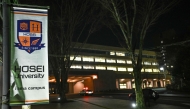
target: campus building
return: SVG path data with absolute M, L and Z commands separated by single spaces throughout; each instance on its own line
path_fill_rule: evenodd
M 94 91 L 104 91 L 108 90 L 125 89 L 130 89 L 135 88 L 134 79 L 132 75 L 133 69 L 132 65 L 132 61 L 130 59 L 130 54 L 123 48 L 108 46 L 97 45 L 91 44 L 85 44 L 80 50 L 79 54 L 74 59 L 74 55 L 70 55 L 70 60 L 74 60 L 73 64 L 72 64 L 68 79 L 68 92 L 71 93 L 78 93 L 85 87 Z M 152 87 L 150 88 L 159 87 L 165 87 L 166 85 L 171 83 L 171 77 L 169 73 L 167 71 L 161 70 L 157 59 L 157 53 L 153 51 L 145 51 L 144 49 L 142 57 L 143 55 L 142 63 L 143 67 L 141 71 L 143 80 L 142 88 Z M 53 85 L 55 82 L 55 80 L 52 76 L 49 81 L 50 81 L 50 87 L 51 93 L 53 90 Z M 135 51 L 137 57 L 137 55 L 138 51 Z

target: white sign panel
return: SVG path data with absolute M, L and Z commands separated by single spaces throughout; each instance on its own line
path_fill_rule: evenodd
M 13 16 L 12 23 L 13 28 L 12 28 L 14 32 L 11 37 L 11 67 L 10 74 L 11 72 L 10 93 L 10 105 L 31 104 L 41 104 L 48 103 L 49 101 L 49 92 L 48 59 L 48 44 L 47 29 L 48 25 L 47 20 L 47 12 L 49 12 L 45 9 L 35 9 L 29 8 L 13 7 L 12 16 Z

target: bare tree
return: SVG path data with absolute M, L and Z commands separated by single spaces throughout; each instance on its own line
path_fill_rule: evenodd
M 76 58 L 78 51 L 74 50 L 74 48 L 81 48 L 86 42 L 91 34 L 96 31 L 100 27 L 99 23 L 102 19 L 102 13 L 99 6 L 92 0 L 52 0 L 47 2 L 46 0 L 26 0 L 28 1 L 22 0 L 6 0 L 12 3 L 18 4 L 18 3 L 34 5 L 46 6 L 50 6 L 49 14 L 48 18 L 50 19 L 48 21 L 49 25 L 48 29 L 49 47 L 49 61 L 50 65 L 49 66 L 55 77 L 57 86 L 61 99 L 62 102 L 66 101 L 66 97 L 65 95 L 67 88 L 66 86 L 67 82 L 68 74 L 72 63 L 75 58 L 71 61 L 70 58 L 71 52 Z M 1 12 L 0 11 L 0 15 L 1 21 L 3 17 Z M 81 45 L 79 44 L 76 45 L 77 42 L 81 42 Z M 2 50 L 2 46 L 1 45 L 0 50 Z
M 130 57 L 132 61 L 133 69 L 133 76 L 135 80 L 136 104 L 137 102 L 138 109 L 145 109 L 146 107 L 144 101 L 142 89 L 142 79 L 141 75 L 142 63 L 142 55 L 144 39 L 149 28 L 157 21 L 158 17 L 167 12 L 176 4 L 176 0 L 99 0 L 103 7 L 105 7 L 110 13 L 112 17 L 116 23 L 118 28 L 119 28 L 119 31 L 115 31 L 116 29 L 110 28 L 112 29 L 114 34 L 118 37 L 119 40 L 121 45 L 126 49 L 126 51 L 130 53 Z M 117 35 L 120 31 L 121 34 Z M 135 56 L 135 54 L 136 53 L 139 55 Z
M 98 27 L 98 22 L 101 21 L 101 12 L 99 6 L 95 4 L 92 0 L 61 0 L 59 1 L 55 0 L 53 5 L 51 6 L 51 10 L 49 20 L 49 56 L 50 68 L 53 72 L 55 77 L 58 90 L 58 94 L 59 93 L 61 98 L 61 102 L 62 102 L 66 101 L 66 97 L 65 95 L 67 88 L 67 84 L 68 74 L 71 66 L 75 58 L 71 60 L 70 57 L 73 53 L 76 58 L 78 51 L 76 48 L 80 48 L 85 44 L 89 37 L 96 29 L 95 27 Z M 77 41 L 83 43 L 81 44 L 76 46 Z

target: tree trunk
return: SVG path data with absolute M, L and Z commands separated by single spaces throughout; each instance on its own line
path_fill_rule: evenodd
M 61 81 L 59 91 L 60 103 L 63 103 L 67 101 L 66 94 L 66 90 L 65 89 L 66 87 L 64 83 L 62 82 Z
M 138 104 L 137 107 L 137 109 L 146 109 L 146 108 L 143 95 L 141 84 L 142 84 L 141 74 L 141 70 L 140 69 L 142 68 L 136 68 L 138 67 L 134 68 L 133 72 L 134 72 L 135 83 L 136 89 L 135 87 L 136 97 L 136 104 Z
M 67 73 L 69 72 L 66 72 L 66 68 L 64 67 L 62 67 L 63 71 L 61 73 L 61 79 L 60 83 L 61 87 L 60 92 L 60 102 L 63 103 L 67 101 L 66 94 L 67 90 L 67 86 L 66 83 L 67 85 L 68 74 Z M 65 66 L 64 63 L 63 66 Z
M 65 90 L 64 88 L 60 88 L 64 90 L 61 90 L 59 94 L 60 96 L 60 103 L 63 103 L 67 101 Z

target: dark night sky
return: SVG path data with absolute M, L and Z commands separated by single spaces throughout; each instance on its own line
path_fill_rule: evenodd
M 181 0 L 181 2 L 169 12 L 161 16 L 155 25 L 149 30 L 145 39 L 145 48 L 150 48 L 154 46 L 152 41 L 154 37 L 151 37 L 156 34 L 160 34 L 161 32 L 166 31 L 170 29 L 174 29 L 178 36 L 179 34 L 180 36 L 186 34 L 188 30 L 187 29 L 188 25 L 190 28 L 190 0 Z M 117 40 L 117 39 L 108 28 L 104 27 L 102 29 L 92 35 L 89 40 L 88 43 L 104 45 L 113 46 L 120 46 Z

